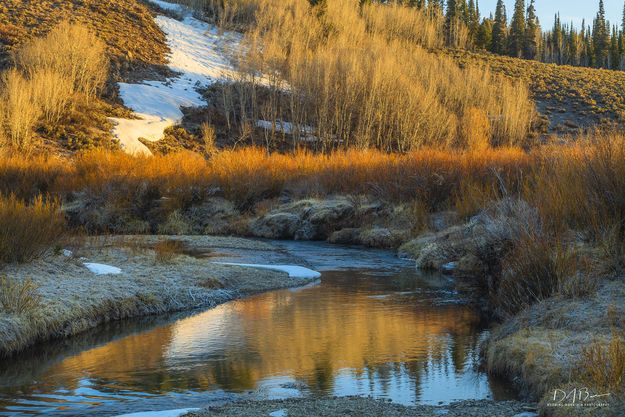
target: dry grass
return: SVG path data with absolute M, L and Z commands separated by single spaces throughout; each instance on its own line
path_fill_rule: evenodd
M 53 247 L 59 240 L 65 232 L 65 221 L 63 216 L 60 212 L 60 204 L 54 200 L 46 201 L 40 197 L 35 198 L 33 202 L 28 204 L 13 196 L 5 198 L 0 198 L 0 263 L 25 262 L 42 255 Z
M 517 241 L 512 243 L 514 247 L 505 257 L 502 262 L 502 273 L 494 302 L 498 309 L 501 316 L 511 316 L 533 304 L 564 292 L 569 296 L 580 296 L 587 295 L 586 291 L 591 285 L 587 281 L 593 282 L 595 278 L 587 275 L 578 276 L 579 265 L 577 261 L 577 256 L 572 250 L 562 247 L 560 241 L 551 241 L 548 237 L 533 234 L 529 234 Z
M 583 351 L 583 357 L 579 372 L 582 379 L 592 387 L 602 392 L 608 392 L 614 394 L 622 394 L 625 389 L 625 343 L 621 337 L 617 335 L 613 335 L 608 343 L 604 342 L 598 341 L 587 347 Z
M 540 157 L 544 161 L 540 169 L 534 171 L 531 189 L 527 194 L 532 203 L 542 211 L 542 216 L 554 229 L 561 230 L 571 229 L 585 232 L 585 237 L 603 247 L 605 259 L 611 261 L 611 268 L 617 272 L 623 269 L 625 245 L 625 138 L 617 134 L 590 136 L 574 147 L 547 148 Z
M 40 307 L 40 296 L 38 293 L 38 287 L 31 279 L 27 279 L 20 281 L 9 278 L 4 275 L 0 275 L 0 311 L 9 314 L 15 314 L 20 315 L 31 314 Z
M 162 263 L 171 263 L 177 256 L 181 254 L 184 247 L 184 243 L 177 240 L 168 239 L 159 242 L 154 246 L 155 258 L 157 262 Z
M 555 120 L 552 124 L 557 125 L 559 119 L 571 121 L 573 127 L 586 127 L 604 123 L 610 124 L 615 122 L 622 124 L 625 120 L 625 72 L 540 63 L 536 61 L 518 59 L 490 54 L 480 54 L 458 49 L 442 49 L 438 52 L 444 56 L 451 56 L 458 64 L 485 66 L 495 73 L 526 82 L 533 98 L 542 104 L 544 113 Z
M 66 338 L 110 321 L 203 307 L 209 308 L 237 297 L 269 290 L 303 284 L 301 279 L 291 279 L 280 273 L 213 264 L 203 259 L 186 257 L 174 264 L 154 262 L 153 251 L 141 252 L 131 256 L 131 249 L 115 243 L 115 238 L 104 242 L 87 240 L 80 250 L 81 255 L 95 262 L 122 266 L 123 274 L 105 278 L 92 274 L 79 262 L 72 262 L 62 255 L 50 256 L 45 261 L 11 265 L 6 266 L 3 272 L 19 282 L 23 282 L 30 277 L 39 288 L 40 308 L 32 315 L 0 315 L 0 357 L 5 357 L 36 343 L 44 342 L 53 338 Z M 193 249 L 206 251 L 223 246 L 255 251 L 262 250 L 272 251 L 276 249 L 268 244 L 240 239 L 198 237 L 185 241 Z M 211 278 L 225 283 L 225 292 L 205 287 Z M 143 237 L 136 242 L 143 247 L 152 247 L 156 239 Z

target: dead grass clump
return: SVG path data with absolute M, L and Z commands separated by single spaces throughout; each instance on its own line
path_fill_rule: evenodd
M 60 210 L 60 203 L 55 200 L 46 201 L 41 196 L 37 197 L 29 204 L 12 195 L 8 197 L 0 197 L 0 263 L 26 262 L 42 255 L 58 242 L 65 232 L 65 220 Z
M 38 293 L 38 287 L 31 279 L 19 280 L 9 278 L 4 275 L 0 275 L 0 312 L 4 312 L 10 314 L 22 315 L 31 313 L 40 307 L 40 297 Z
M 159 234 L 168 235 L 185 235 L 190 234 L 191 230 L 191 226 L 188 222 L 180 212 L 179 210 L 175 210 L 169 215 L 164 223 L 159 226 L 158 230 Z
M 199 285 L 202 287 L 210 289 L 221 289 L 225 287 L 225 286 L 219 279 L 211 277 L 204 279 Z
M 158 242 L 154 247 L 155 259 L 159 263 L 171 263 L 176 257 L 182 253 L 184 247 L 184 243 L 178 240 L 169 239 Z
M 602 248 L 612 270 L 621 271 L 625 265 L 625 137 L 617 134 L 597 135 L 582 141 L 576 146 L 544 150 L 538 169 L 534 170 L 535 179 L 529 192 L 530 198 L 542 212 L 542 217 L 548 220 L 553 228 L 563 230 L 570 229 L 582 231 L 593 244 Z
M 529 235 L 514 243 L 514 247 L 502 261 L 502 274 L 496 294 L 496 304 L 501 316 L 507 316 L 512 315 L 528 307 L 533 304 L 549 298 L 558 293 L 561 288 L 566 288 L 567 291 L 574 292 L 574 282 L 570 281 L 577 273 L 577 266 L 574 256 L 571 252 L 559 247 L 543 236 Z M 566 282 L 566 287 L 560 286 Z
M 602 393 L 607 392 L 613 394 L 622 394 L 625 389 L 625 343 L 621 337 L 617 335 L 612 335 L 610 342 L 598 341 L 583 349 L 583 358 L 579 369 L 580 375 L 584 382 L 588 384 Z

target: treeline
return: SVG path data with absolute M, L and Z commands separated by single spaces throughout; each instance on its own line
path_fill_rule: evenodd
M 625 69 L 625 8 L 622 21 L 617 26 L 606 19 L 604 0 L 599 0 L 599 9 L 591 24 L 584 20 L 581 28 L 577 28 L 571 23 L 562 22 L 559 14 L 555 15 L 553 26 L 544 31 L 536 14 L 535 0 L 516 0 L 510 19 L 503 0 L 498 0 L 495 12 L 487 17 L 481 17 L 478 0 L 397 0 L 396 3 L 418 8 L 424 10 L 433 18 L 444 20 L 444 33 L 448 45 L 454 47 L 467 47 L 471 49 L 487 51 L 498 54 L 550 63 L 613 69 Z M 362 0 L 361 3 L 370 3 L 375 0 Z

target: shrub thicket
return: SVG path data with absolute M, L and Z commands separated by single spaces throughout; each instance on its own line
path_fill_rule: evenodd
M 65 233 L 65 220 L 60 210 L 60 205 L 56 200 L 46 201 L 41 197 L 37 197 L 29 204 L 12 195 L 8 197 L 0 197 L 0 263 L 25 262 L 42 255 L 53 247 Z
M 45 123 L 48 128 L 56 126 L 67 113 L 71 105 L 79 100 L 92 101 L 102 88 L 108 75 L 108 61 L 106 57 L 104 43 L 86 28 L 80 25 L 63 22 L 51 30 L 45 37 L 34 39 L 17 50 L 14 57 L 16 68 L 7 71 L 4 75 L 0 90 L 0 145 L 7 145 L 21 152 L 29 152 L 34 148 L 33 138 L 35 129 L 39 123 Z

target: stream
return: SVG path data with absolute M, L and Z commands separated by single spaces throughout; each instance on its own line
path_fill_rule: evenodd
M 240 399 L 270 399 L 309 396 L 369 395 L 403 404 L 447 404 L 455 400 L 476 399 L 515 399 L 515 394 L 507 385 L 493 379 L 479 369 L 479 346 L 487 332 L 476 311 L 457 290 L 453 279 L 442 275 L 429 275 L 415 271 L 413 262 L 397 259 L 392 252 L 333 246 L 323 243 L 279 242 L 282 251 L 305 260 L 313 268 L 323 273 L 320 281 L 300 288 L 279 290 L 224 304 L 210 310 L 110 323 L 69 339 L 52 342 L 0 363 L 0 416 L 111 416 L 133 412 L 207 406 Z

